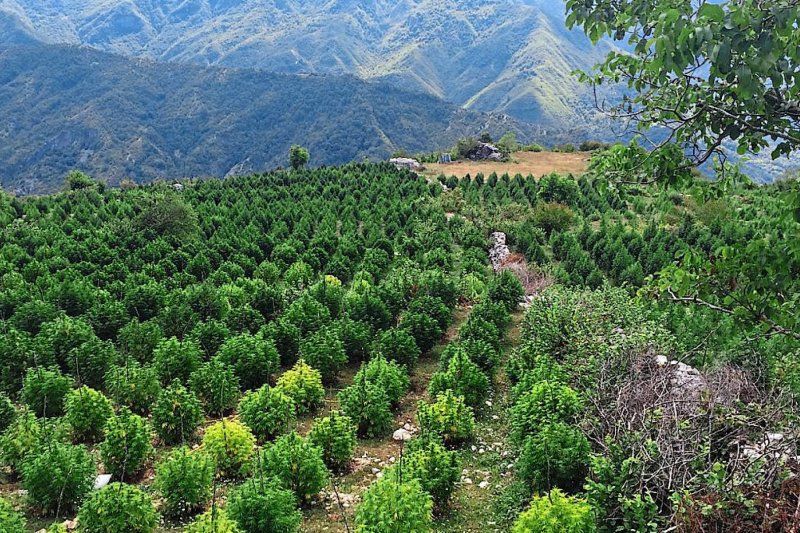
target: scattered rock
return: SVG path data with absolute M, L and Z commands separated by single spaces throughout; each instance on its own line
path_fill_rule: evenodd
M 407 441 L 411 440 L 413 436 L 412 433 L 404 428 L 400 428 L 393 433 L 393 439 L 397 441 Z
M 480 482 L 478 486 L 480 487 L 478 488 L 484 489 L 488 488 L 489 484 L 489 482 L 484 480 L 485 481 Z
M 416 159 L 408 158 L 393 158 L 388 161 L 399 169 L 405 169 L 413 171 L 419 171 L 424 170 L 424 166 L 419 163 Z
M 489 251 L 489 256 L 494 270 L 498 271 L 511 253 L 510 249 L 506 243 L 506 234 L 502 232 L 495 232 L 491 234 L 492 245 Z

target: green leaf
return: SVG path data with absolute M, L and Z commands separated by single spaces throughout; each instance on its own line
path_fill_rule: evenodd
M 703 18 L 712 20 L 716 22 L 723 22 L 725 15 L 723 8 L 721 6 L 713 4 L 704 4 L 698 12 L 698 18 Z

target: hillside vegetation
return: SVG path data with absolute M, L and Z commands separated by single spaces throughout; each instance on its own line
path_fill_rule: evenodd
M 588 69 L 603 58 L 610 47 L 595 49 L 580 31 L 568 31 L 564 25 L 565 4 L 562 0 L 398 1 L 381 0 L 363 3 L 355 0 L 262 2 L 253 0 L 239 1 L 128 0 L 110 5 L 102 0 L 59 2 L 57 6 L 35 0 L 6 0 L 0 4 L 0 15 L 12 28 L 47 43 L 80 44 L 123 55 L 167 61 L 242 68 L 256 68 L 285 73 L 351 74 L 370 79 L 385 78 L 402 87 L 427 93 L 478 111 L 504 112 L 522 120 L 560 129 L 580 128 L 606 133 L 597 121 L 592 94 L 570 74 L 577 69 Z
M 797 181 L 757 188 L 744 181 L 714 183 L 688 178 L 676 185 L 611 187 L 604 177 L 625 147 L 596 152 L 584 177 L 481 175 L 430 182 L 389 165 L 362 164 L 185 183 L 182 191 L 163 184 L 112 190 L 80 174 L 69 175 L 67 192 L 27 200 L 3 196 L 0 205 L 0 388 L 2 487 L 0 526 L 14 533 L 75 517 L 86 531 L 102 530 L 106 520 L 116 520 L 113 531 L 275 531 L 396 531 L 539 531 L 538 520 L 555 520 L 549 531 L 710 531 L 789 531 L 797 526 L 795 395 L 798 390 L 796 319 L 784 304 L 761 303 L 773 327 L 746 311 L 747 299 L 764 279 L 762 267 L 738 254 L 762 244 L 778 295 L 798 295 L 797 221 L 785 217 L 787 194 L 798 194 Z M 680 298 L 691 283 L 723 275 L 729 259 L 737 262 L 735 283 L 700 288 L 705 307 Z M 511 255 L 491 255 L 498 270 L 489 267 L 490 233 L 505 232 Z M 112 486 L 93 492 L 90 485 L 99 471 L 113 474 Z M 718 270 L 703 278 L 703 258 L 716 261 Z M 715 310 L 740 305 L 731 315 Z
M 30 45 L 0 48 L 0 112 L 4 117 L 0 150 L 0 185 L 7 190 L 23 193 L 54 191 L 66 173 L 75 167 L 113 184 L 125 178 L 139 181 L 197 176 L 223 177 L 285 166 L 291 144 L 300 142 L 311 149 L 314 165 L 337 164 L 365 158 L 384 159 L 397 148 L 419 150 L 448 145 L 460 137 L 486 129 L 497 136 L 510 129 L 524 138 L 538 137 L 539 128 L 515 122 L 509 118 L 466 111 L 429 95 L 409 92 L 384 83 L 368 83 L 349 76 L 292 76 L 249 70 L 237 70 L 135 61 L 86 49 L 70 47 Z

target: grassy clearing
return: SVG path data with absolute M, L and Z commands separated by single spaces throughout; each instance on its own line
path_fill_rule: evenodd
M 499 176 L 506 173 L 512 176 L 519 173 L 523 176 L 532 175 L 538 177 L 552 173 L 580 175 L 586 172 L 591 154 L 579 152 L 573 153 L 541 152 L 515 152 L 510 162 L 471 161 L 462 161 L 449 164 L 425 164 L 426 170 L 422 173 L 429 178 L 435 178 L 442 174 L 449 176 L 454 175 L 459 178 L 463 177 L 468 174 L 473 177 L 478 173 L 482 173 L 487 176 L 494 172 Z

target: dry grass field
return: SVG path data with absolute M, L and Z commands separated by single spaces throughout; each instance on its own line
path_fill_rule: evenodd
M 448 164 L 425 164 L 426 169 L 423 173 L 428 177 L 434 178 L 442 174 L 447 176 L 454 175 L 460 178 L 468 174 L 474 177 L 477 173 L 482 173 L 486 176 L 495 171 L 499 177 L 507 172 L 511 177 L 518 173 L 524 176 L 531 175 L 538 177 L 551 173 L 580 175 L 586 172 L 591 153 L 584 152 L 568 153 L 546 152 L 517 152 L 512 155 L 511 161 L 505 162 L 473 161 L 461 161 Z

